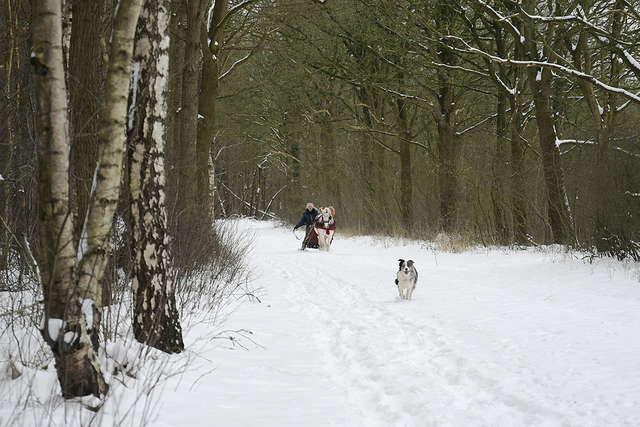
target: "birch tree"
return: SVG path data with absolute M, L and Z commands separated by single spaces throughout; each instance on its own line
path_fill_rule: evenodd
M 131 131 L 128 155 L 129 169 L 130 202 L 132 226 L 131 251 L 134 255 L 132 282 L 134 301 L 133 330 L 137 340 L 169 353 L 181 351 L 184 347 L 172 281 L 170 243 L 167 227 L 167 217 L 165 187 L 165 152 L 169 58 L 169 0 L 145 3 L 138 25 L 136 41 L 134 79 L 132 90 L 129 127 Z
M 62 6 L 60 0 L 38 0 L 34 2 L 32 31 L 33 37 L 33 50 L 31 60 L 34 69 L 36 105 L 36 139 L 38 162 L 38 240 L 39 244 L 38 259 L 44 298 L 44 317 L 42 332 L 54 355 L 57 373 L 63 396 L 67 398 L 92 394 L 99 396 L 106 392 L 107 388 L 87 332 L 87 319 L 82 310 L 82 297 L 75 283 L 76 256 L 72 233 L 72 222 L 69 207 L 68 176 L 69 154 L 67 103 L 62 48 Z
M 62 393 L 65 398 L 92 394 L 99 396 L 107 392 L 108 387 L 101 372 L 90 338 L 101 313 L 101 282 L 109 252 L 109 240 L 110 228 L 118 199 L 125 137 L 124 122 L 135 27 L 142 0 L 123 1 L 118 9 L 114 22 L 101 123 L 99 163 L 95 173 L 90 205 L 77 254 L 73 241 L 71 216 L 69 202 L 69 139 L 66 92 L 62 51 L 62 28 L 61 3 L 57 0 L 39 0 L 34 3 L 33 50 L 31 61 L 34 68 L 36 95 L 36 140 L 38 155 L 39 240 L 38 260 L 45 305 L 42 333 L 53 352 Z

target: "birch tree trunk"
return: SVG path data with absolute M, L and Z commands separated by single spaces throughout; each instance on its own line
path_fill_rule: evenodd
M 81 300 L 84 296 L 79 291 L 75 282 L 76 255 L 72 233 L 72 222 L 69 207 L 69 137 L 65 80 L 62 47 L 62 6 L 60 0 L 35 0 L 33 4 L 33 49 L 31 61 L 34 68 L 36 108 L 36 140 L 38 163 L 38 256 L 44 300 L 44 317 L 42 333 L 54 355 L 57 374 L 63 397 L 68 398 L 92 394 L 99 396 L 108 390 L 86 330 L 87 320 L 83 312 Z
M 101 319 L 102 305 L 102 282 L 110 251 L 110 231 L 119 198 L 123 159 L 126 140 L 125 132 L 126 126 L 127 103 L 136 23 L 141 9 L 142 0 L 122 1 L 115 18 L 110 51 L 110 59 L 106 75 L 104 104 L 101 116 L 99 163 L 93 179 L 93 190 L 88 211 L 80 240 L 80 246 L 78 252 L 79 264 L 78 287 L 87 307 L 91 307 L 93 314 L 93 322 L 89 329 L 90 334 L 96 331 Z M 97 344 L 97 336 L 92 336 L 92 341 Z
M 133 100 L 135 115 L 130 139 L 129 162 L 129 176 L 132 228 L 132 252 L 134 256 L 132 284 L 134 296 L 134 311 L 133 326 L 136 339 L 168 353 L 179 352 L 184 348 L 172 281 L 169 237 L 167 233 L 167 216 L 165 190 L 165 150 L 169 61 L 169 18 L 170 2 L 165 0 L 145 3 L 137 31 L 137 42 L 134 60 L 139 68 L 139 74 L 133 90 L 136 95 Z

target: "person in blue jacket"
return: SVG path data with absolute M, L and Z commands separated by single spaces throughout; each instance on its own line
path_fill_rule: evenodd
M 301 220 L 294 226 L 294 230 L 306 224 L 306 230 L 305 237 L 302 244 L 302 248 L 304 249 L 312 231 L 313 231 L 313 226 L 318 215 L 319 215 L 319 211 L 314 207 L 313 203 L 308 203 L 307 207 L 303 213 Z

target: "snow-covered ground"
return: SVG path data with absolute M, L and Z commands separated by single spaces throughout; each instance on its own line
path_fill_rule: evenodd
M 255 246 L 248 259 L 255 276 L 252 285 L 259 299 L 242 299 L 223 325 L 191 320 L 185 327 L 186 352 L 168 357 L 153 356 L 130 377 L 114 375 L 107 378 L 112 385 L 111 398 L 95 416 L 95 423 L 137 425 L 142 421 L 153 427 L 320 426 L 558 426 L 593 427 L 640 426 L 640 265 L 607 259 L 589 260 L 555 247 L 515 251 L 497 248 L 468 250 L 462 253 L 443 252 L 431 243 L 404 242 L 366 237 L 344 238 L 338 230 L 331 252 L 300 251 L 291 229 L 243 219 L 238 226 L 255 229 Z M 39 403 L 51 412 L 19 419 L 25 426 L 88 424 L 92 413 L 45 393 L 55 388 L 55 374 L 38 372 L 45 384 Z M 421 276 L 412 301 L 399 300 L 394 280 L 399 258 L 413 259 Z M 144 379 L 153 383 L 155 369 L 149 369 L 150 359 L 165 363 L 163 379 L 147 399 L 148 389 L 140 384 Z M 16 408 L 17 397 L 1 397 L 0 426 L 25 407 Z M 27 380 L 2 380 L 2 395 L 20 385 Z M 119 350 L 115 344 L 108 351 L 115 355 Z M 130 404 L 138 394 L 140 404 Z

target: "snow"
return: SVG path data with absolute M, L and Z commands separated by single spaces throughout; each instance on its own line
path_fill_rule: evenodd
M 248 258 L 254 277 L 252 284 L 256 298 L 240 298 L 226 309 L 225 323 L 204 321 L 196 314 L 183 322 L 186 351 L 178 355 L 165 356 L 157 353 L 143 363 L 135 346 L 111 342 L 106 345 L 108 357 L 100 357 L 106 379 L 112 385 L 109 397 L 96 418 L 104 425 L 139 425 L 143 420 L 152 427 L 231 426 L 581 426 L 640 426 L 640 264 L 588 257 L 557 246 L 519 250 L 500 248 L 474 248 L 452 252 L 444 243 L 419 242 L 370 237 L 344 237 L 338 229 L 330 252 L 302 251 L 289 226 L 279 227 L 275 223 L 240 220 L 238 225 L 256 232 L 254 247 Z M 53 363 L 48 372 L 28 370 L 40 391 L 33 392 L 50 412 L 24 417 L 23 426 L 39 425 L 36 420 L 64 420 L 67 425 L 87 425 L 93 414 L 72 403 L 52 405 L 43 390 L 56 389 Z M 420 279 L 411 301 L 400 300 L 394 280 L 399 258 L 414 260 Z M 0 402 L 0 426 L 17 406 L 15 395 Z M 13 382 L 24 389 L 23 376 Z M 4 385 L 9 381 L 0 381 L 0 392 L 4 396 Z M 144 397 L 150 399 L 145 404 L 133 402 Z
M 640 72 L 640 62 L 637 61 L 628 51 L 624 50 L 622 52 L 626 59 L 636 71 L 636 72 Z
M 89 243 L 88 232 L 89 222 L 91 214 L 92 203 L 91 202 L 85 216 L 83 227 L 78 246 L 78 251 L 77 256 L 78 264 L 80 263 L 89 250 Z M 91 192 L 90 193 L 90 200 L 94 201 L 93 200 L 95 196 L 98 183 L 98 178 L 100 170 L 100 162 L 98 161 L 94 170 Z
M 70 331 L 64 334 L 64 342 L 71 346 L 72 345 L 73 345 L 79 336 L 74 332 Z
M 131 131 L 133 128 L 136 112 L 136 108 L 138 84 L 139 76 L 141 65 L 139 61 L 134 61 L 132 64 L 132 68 L 130 81 L 131 99 L 130 105 L 128 113 L 128 119 L 127 130 Z
M 92 330 L 94 325 L 94 316 L 93 309 L 94 303 L 92 299 L 82 299 L 81 305 L 81 309 L 85 317 L 86 321 L 86 326 L 88 330 Z
M 65 329 L 65 324 L 64 320 L 55 318 L 48 318 L 48 334 L 52 341 L 57 341 L 61 330 Z

